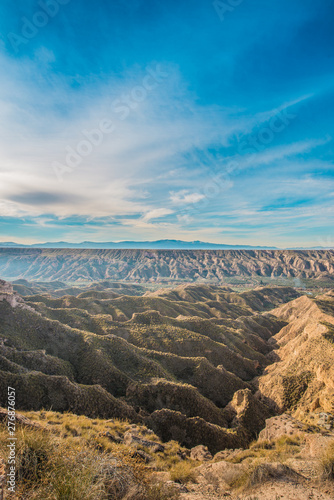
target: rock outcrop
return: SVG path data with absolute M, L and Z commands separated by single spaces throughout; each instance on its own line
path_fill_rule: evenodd
M 247 436 L 249 440 L 256 438 L 258 434 L 265 424 L 265 419 L 272 415 L 268 407 L 267 407 L 256 398 L 249 389 L 244 389 L 236 392 L 232 400 L 225 409 L 225 413 L 227 416 L 231 427 L 239 429 L 239 432 L 243 432 Z
M 301 422 L 291 416 L 286 414 L 283 414 L 278 416 L 273 417 L 266 420 L 265 427 L 259 434 L 259 440 L 274 440 L 279 438 L 282 436 L 292 436 L 305 431 L 307 427 Z
M 9 303 L 11 307 L 16 308 L 16 307 L 28 309 L 32 309 L 25 303 L 21 296 L 16 293 L 13 289 L 13 286 L 9 283 L 3 280 L 0 280 L 0 302 L 5 301 Z
M 206 422 L 204 419 L 197 417 L 188 418 L 180 412 L 164 409 L 153 412 L 145 421 L 147 426 L 153 429 L 156 434 L 164 441 L 174 440 L 178 441 L 181 445 L 191 448 L 201 445 L 206 446 L 212 455 L 223 449 L 228 448 L 238 448 L 247 444 L 248 440 L 243 432 L 238 433 L 235 429 L 228 429 Z

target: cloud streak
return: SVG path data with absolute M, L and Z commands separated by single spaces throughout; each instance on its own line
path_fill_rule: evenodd
M 71 1 L 15 55 L 4 36 L 2 42 L 0 96 L 0 235 L 19 241 L 23 239 L 127 239 L 190 238 L 233 243 L 224 239 L 245 237 L 244 243 L 288 245 L 296 235 L 305 245 L 317 235 L 320 227 L 329 233 L 332 220 L 330 200 L 333 192 L 333 125 L 328 111 L 334 104 L 334 97 L 329 87 L 327 47 L 332 46 L 332 33 L 326 30 L 327 0 L 317 9 L 310 1 L 306 7 L 298 0 L 299 9 L 284 0 L 280 9 L 256 1 L 252 8 L 245 2 L 221 25 L 211 5 L 201 0 L 192 6 L 191 17 L 184 6 L 172 1 L 167 12 L 160 3 L 146 11 L 145 2 L 137 2 L 133 10 L 124 2 L 108 3 L 101 9 L 83 0 L 81 8 Z M 2 34 L 19 29 L 21 19 L 10 4 L 3 8 Z M 318 38 L 310 48 L 307 27 L 311 20 L 323 26 L 324 44 Z M 19 0 L 20 11 L 32 20 L 37 4 Z M 55 164 L 66 168 L 56 175 Z M 317 72 L 307 72 L 317 63 Z M 314 54 L 307 62 L 303 54 Z M 193 45 L 188 42 L 191 32 Z

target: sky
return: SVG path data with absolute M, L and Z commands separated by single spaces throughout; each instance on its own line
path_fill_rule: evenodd
M 0 7 L 0 241 L 31 243 L 50 241 L 104 241 L 178 239 L 230 244 L 264 245 L 282 247 L 334 246 L 334 170 L 333 166 L 334 44 L 333 16 L 334 0 L 270 0 L 199 0 L 195 2 L 186 0 L 94 0 L 2 0 Z

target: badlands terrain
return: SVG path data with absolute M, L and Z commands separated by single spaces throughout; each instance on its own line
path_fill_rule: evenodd
M 49 249 L 19 248 L 0 248 L 0 277 L 11 281 L 17 279 L 38 280 L 60 280 L 68 282 L 94 281 L 108 279 L 134 281 L 193 281 L 200 280 L 215 281 L 220 284 L 227 279 L 251 277 L 273 278 L 278 277 L 312 279 L 327 279 L 332 281 L 334 270 L 334 250 L 162 250 L 121 250 Z
M 130 275 L 120 257 L 115 260 L 116 251 L 95 251 L 91 261 L 88 251 L 80 251 L 69 265 L 56 250 L 27 255 L 17 280 L 0 282 L 0 413 L 2 438 L 6 433 L 7 386 L 16 388 L 18 423 L 22 430 L 18 443 L 18 498 L 55 499 L 161 499 L 208 500 L 213 498 L 248 499 L 332 499 L 334 471 L 333 419 L 334 413 L 334 294 L 330 286 L 321 289 L 269 285 L 236 291 L 224 284 L 194 283 L 162 287 L 109 279 L 83 284 L 84 273 L 105 275 L 106 258 L 113 259 L 123 277 Z M 226 258 L 208 261 L 210 252 L 203 252 L 195 258 L 197 272 L 205 267 L 212 273 L 236 272 L 242 267 L 244 273 L 285 273 L 286 277 L 329 280 L 334 252 L 316 261 L 316 252 L 281 252 L 279 260 L 273 251 L 246 252 L 242 265 L 232 250 Z M 154 263 L 150 268 L 145 265 L 150 256 L 144 256 L 136 271 L 136 278 L 146 273 L 175 276 L 195 265 L 192 256 L 164 264 L 160 257 L 167 252 L 152 252 Z M 29 282 L 23 275 L 37 275 L 45 266 L 64 281 Z M 7 259 L 6 273 L 2 254 L 2 274 L 7 276 L 19 268 L 20 258 Z M 71 477 L 65 474 L 67 456 L 73 472 Z M 71 283 L 63 279 L 66 272 L 71 273 Z M 1 447 L 4 466 L 6 450 Z

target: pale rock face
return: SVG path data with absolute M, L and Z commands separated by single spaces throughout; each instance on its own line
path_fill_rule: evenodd
M 286 414 L 281 414 L 283 415 L 273 417 L 266 420 L 266 427 L 260 432 L 258 440 L 273 440 L 278 438 L 284 435 L 291 436 L 303 432 L 305 427 L 301 422 L 291 416 Z
M 9 303 L 12 308 L 20 307 L 20 308 L 32 310 L 32 311 L 37 312 L 29 306 L 25 304 L 24 300 L 14 291 L 12 285 L 4 280 L 0 280 L 0 302 L 1 302 L 5 301 Z
M 0 293 L 13 293 L 13 288 L 11 284 L 5 281 L 0 279 Z
M 190 452 L 190 458 L 194 460 L 205 461 L 209 461 L 213 458 L 207 447 L 202 445 L 198 445 L 198 446 L 192 448 Z
M 305 446 L 302 455 L 306 458 L 321 458 L 321 457 L 329 446 L 333 443 L 333 434 L 323 435 L 319 433 L 313 434 L 307 434 L 305 437 Z

